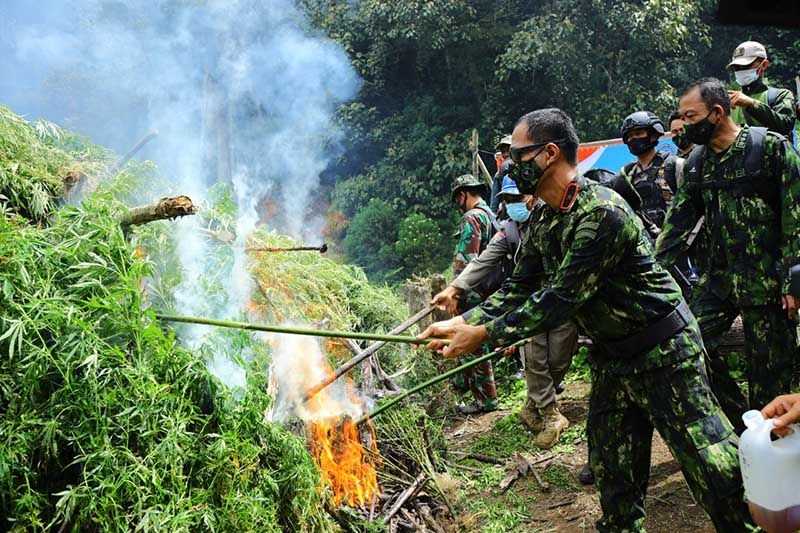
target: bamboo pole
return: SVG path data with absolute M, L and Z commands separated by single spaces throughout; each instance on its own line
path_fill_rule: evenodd
M 213 319 L 201 317 L 160 314 L 155 314 L 156 318 L 163 321 L 197 324 L 246 330 L 257 331 L 335 338 L 345 338 L 413 344 L 424 344 L 433 339 L 422 339 L 412 336 L 391 335 L 381 334 L 316 329 L 311 328 L 265 325 L 234 321 Z M 449 339 L 441 339 L 448 343 Z
M 323 381 L 308 390 L 302 400 L 302 404 L 307 402 L 322 390 L 334 382 L 357 365 L 374 354 L 387 343 L 385 341 L 378 341 L 361 351 L 337 369 L 328 377 Z M 398 334 L 404 331 L 427 316 L 433 311 L 433 307 L 428 306 L 417 313 L 390 331 L 389 335 L 393 335 Z
M 521 346 L 531 340 L 526 338 L 508 346 L 500 348 L 494 351 L 467 362 L 459 366 L 432 378 L 401 394 L 384 403 L 372 412 L 361 416 L 354 424 L 359 425 L 378 416 L 406 398 L 442 381 L 443 381 L 456 374 L 502 355 L 508 348 Z

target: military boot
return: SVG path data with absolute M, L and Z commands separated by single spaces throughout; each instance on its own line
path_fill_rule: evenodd
M 527 401 L 519 413 L 520 422 L 535 433 L 539 433 L 542 430 L 544 422 L 543 418 L 539 411 L 530 401 Z
M 559 438 L 562 433 L 569 425 L 568 419 L 561 414 L 557 407 L 555 401 L 541 410 L 541 414 L 543 419 L 543 426 L 540 432 L 536 436 L 533 443 L 538 447 L 546 449 L 550 448 L 557 443 Z

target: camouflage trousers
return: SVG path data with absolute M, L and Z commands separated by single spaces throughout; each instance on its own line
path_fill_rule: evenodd
M 453 385 L 459 390 L 463 391 L 470 390 L 477 403 L 485 408 L 495 408 L 497 403 L 497 390 L 491 361 L 486 361 L 478 365 L 464 371 L 453 378 Z
M 798 360 L 798 350 L 796 342 L 796 324 L 787 318 L 785 312 L 778 305 L 737 307 L 729 300 L 722 300 L 712 293 L 701 289 L 691 303 L 691 308 L 699 323 L 704 342 L 709 354 L 708 365 L 712 388 L 726 414 L 739 434 L 745 429 L 741 417 L 749 408 L 759 409 L 777 396 L 790 392 L 794 379 L 794 373 Z M 740 313 L 742 317 L 745 340 L 744 366 L 748 385 L 748 397 L 746 397 L 734 378 L 729 360 L 719 354 L 717 349 L 723 336 Z
M 602 532 L 644 532 L 645 498 L 650 474 L 651 442 L 654 427 L 658 431 L 679 463 L 694 497 L 705 509 L 719 532 L 748 531 L 749 514 L 743 499 L 743 490 L 738 461 L 738 439 L 711 391 L 703 359 L 699 352 L 696 356 L 661 368 L 628 375 L 619 375 L 600 368 L 593 368 L 589 415 L 587 422 L 591 465 L 595 474 L 603 515 L 596 528 Z

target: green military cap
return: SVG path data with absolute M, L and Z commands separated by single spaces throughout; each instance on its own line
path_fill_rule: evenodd
M 454 199 L 457 192 L 463 188 L 475 188 L 480 187 L 486 192 L 488 188 L 486 183 L 471 174 L 464 174 L 454 179 L 451 189 L 451 198 Z

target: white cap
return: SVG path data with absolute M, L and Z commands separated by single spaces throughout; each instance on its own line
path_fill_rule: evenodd
M 747 41 L 738 45 L 734 51 L 731 62 L 725 67 L 729 69 L 734 66 L 747 66 L 757 59 L 761 58 L 766 60 L 767 54 L 765 47 L 760 43 L 753 41 Z

